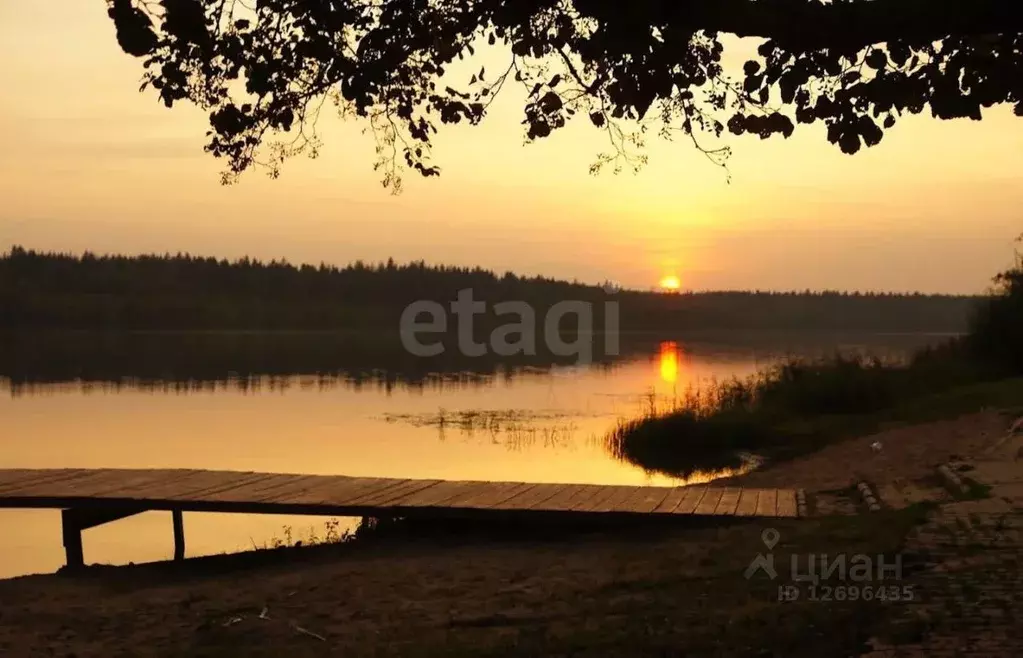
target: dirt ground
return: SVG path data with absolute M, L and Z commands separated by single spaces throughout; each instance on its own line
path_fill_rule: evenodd
M 770 465 L 747 475 L 717 482 L 752 487 L 780 487 L 803 488 L 809 493 L 844 489 L 864 480 L 879 486 L 899 480 L 912 481 L 932 476 L 937 465 L 950 462 L 965 461 L 982 453 L 1006 435 L 1014 417 L 992 410 L 965 415 L 956 419 L 888 428 L 877 433 L 832 444 L 814 453 L 775 465 Z M 881 444 L 880 451 L 874 451 L 871 446 L 876 442 Z
M 278 551 L 267 563 L 239 566 L 228 559 L 194 560 L 178 565 L 108 568 L 78 576 L 36 576 L 0 582 L 0 656 L 97 656 L 392 656 L 505 655 L 542 656 L 751 655 L 752 647 L 795 647 L 778 655 L 818 657 L 810 648 L 833 642 L 855 647 L 862 638 L 847 614 L 810 607 L 805 614 L 823 616 L 807 629 L 804 617 L 778 605 L 772 581 L 747 581 L 742 573 L 762 548 L 761 523 L 731 523 L 721 526 L 693 524 L 671 531 L 623 532 L 497 541 L 423 541 L 398 545 L 329 546 Z M 829 550 L 812 541 L 843 534 L 810 526 L 814 521 L 780 520 L 775 524 L 784 540 L 776 550 Z M 851 526 L 847 542 L 875 542 L 874 531 Z M 880 549 L 893 549 L 894 534 Z

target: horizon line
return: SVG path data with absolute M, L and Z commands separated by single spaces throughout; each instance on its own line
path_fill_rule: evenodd
M 309 262 L 292 262 L 286 258 L 266 260 L 245 255 L 234 259 L 196 254 L 186 251 L 157 253 L 152 251 L 131 253 L 85 250 L 79 252 L 52 250 L 39 250 L 14 243 L 0 254 L 0 260 L 9 259 L 19 250 L 32 256 L 72 258 L 82 262 L 87 256 L 99 259 L 108 258 L 135 259 L 149 258 L 160 259 L 186 258 L 196 260 L 212 260 L 234 266 L 247 262 L 261 266 L 283 266 L 299 271 L 304 267 L 325 268 L 341 271 L 363 267 L 374 270 L 384 270 L 391 266 L 397 269 L 418 266 L 436 270 L 445 269 L 475 271 L 490 275 L 497 279 L 510 275 L 520 280 L 537 280 L 593 288 L 606 288 L 612 284 L 616 289 L 608 294 L 628 293 L 655 294 L 668 296 L 742 294 L 753 295 L 794 295 L 815 296 L 834 295 L 875 297 L 884 296 L 913 297 L 980 298 L 990 296 L 991 292 L 963 293 L 939 292 L 927 292 L 916 290 L 810 289 L 769 289 L 749 288 L 745 289 L 685 288 L 674 290 L 666 290 L 655 285 L 643 288 L 619 286 L 609 279 L 596 284 L 573 279 L 557 278 L 541 274 L 526 275 L 507 270 L 503 274 L 481 265 L 455 265 L 444 263 L 428 262 L 424 259 L 397 262 L 392 258 L 373 262 L 356 259 L 342 265 L 321 260 L 318 264 Z

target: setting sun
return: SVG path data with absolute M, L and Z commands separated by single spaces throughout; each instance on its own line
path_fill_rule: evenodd
M 661 279 L 660 286 L 663 290 L 672 292 L 679 291 L 681 284 L 679 277 L 672 275 L 667 275 Z

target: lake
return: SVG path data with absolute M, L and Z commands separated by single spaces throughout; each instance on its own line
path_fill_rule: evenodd
M 616 459 L 603 439 L 618 421 L 639 415 L 709 380 L 746 376 L 787 356 L 815 357 L 838 350 L 896 358 L 923 344 L 941 340 L 935 335 L 779 337 L 773 341 L 650 339 L 617 360 L 589 366 L 504 367 L 478 372 L 462 370 L 405 378 L 400 372 L 376 371 L 258 375 L 226 371 L 221 378 L 155 377 L 54 377 L 51 372 L 36 382 L 21 365 L 16 377 L 0 368 L 1 468 L 200 468 L 362 476 L 603 484 L 668 485 L 685 483 Z M 291 526 L 293 538 L 307 537 L 312 529 L 323 534 L 322 518 L 188 513 L 185 517 L 188 556 L 214 554 L 267 545 Z M 55 571 L 64 563 L 58 511 L 0 510 L 0 577 Z M 150 512 L 84 532 L 85 561 L 118 564 L 168 559 L 172 552 L 170 513 Z M 692 481 L 706 481 L 731 472 L 697 472 Z

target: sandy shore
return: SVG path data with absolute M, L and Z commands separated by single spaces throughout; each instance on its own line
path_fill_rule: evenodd
M 774 465 L 768 465 L 757 471 L 740 477 L 717 481 L 753 487 L 801 487 L 810 492 L 832 491 L 846 488 L 864 480 L 879 485 L 899 480 L 911 481 L 932 476 L 936 465 L 953 461 L 962 461 L 979 455 L 1003 437 L 1013 421 L 1014 416 L 994 410 L 965 415 L 951 420 L 891 427 L 873 434 L 828 445 L 816 452 Z M 879 452 L 871 448 L 874 442 L 881 444 Z

